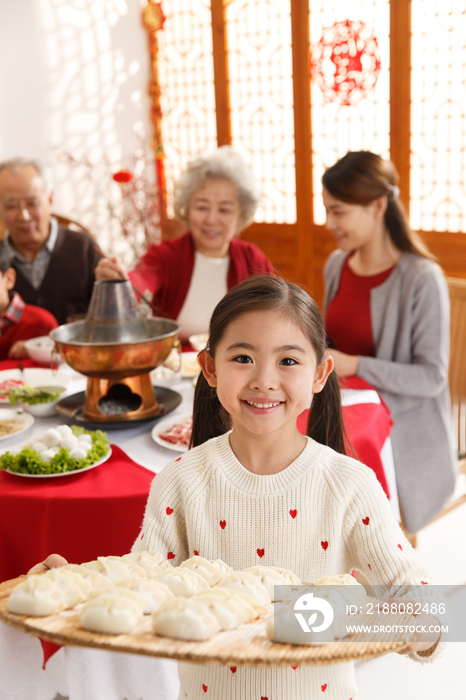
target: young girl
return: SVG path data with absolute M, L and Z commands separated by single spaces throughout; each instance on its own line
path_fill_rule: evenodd
M 163 469 L 153 481 L 142 529 L 132 550 L 159 550 L 175 565 L 197 554 L 212 560 L 220 558 L 238 570 L 258 564 L 289 568 L 307 583 L 324 575 L 348 573 L 358 567 L 371 583 L 390 584 L 392 596 L 404 585 L 429 582 L 429 575 L 402 534 L 391 513 L 390 506 L 372 470 L 344 455 L 339 390 L 331 356 L 327 355 L 322 317 L 314 301 L 301 288 L 277 278 L 255 277 L 233 288 L 218 304 L 211 319 L 209 343 L 200 357 L 203 372 L 198 381 L 194 402 L 193 449 Z M 180 663 L 181 698 L 192 700 L 351 700 L 356 694 L 352 663 L 318 667 L 301 666 L 285 668 L 213 667 Z M 412 659 L 434 658 L 432 642 L 418 642 L 410 647 Z M 307 438 L 297 430 L 296 419 L 313 399 Z
M 330 256 L 325 267 L 325 320 L 327 332 L 336 350 L 332 352 L 337 374 L 342 377 L 356 375 L 365 379 L 377 389 L 391 410 L 394 424 L 391 436 L 400 504 L 405 525 L 412 534 L 425 525 L 441 508 L 453 491 L 456 477 L 456 460 L 453 449 L 448 384 L 449 341 L 450 337 L 448 288 L 442 272 L 418 236 L 410 230 L 398 193 L 396 172 L 392 164 L 372 152 L 349 152 L 323 175 L 323 198 L 327 213 L 327 226 L 339 249 Z

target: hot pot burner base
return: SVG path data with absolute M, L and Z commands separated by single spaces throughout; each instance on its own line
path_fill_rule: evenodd
M 142 404 L 142 399 L 138 394 L 134 394 L 129 387 L 123 384 L 115 384 L 108 390 L 107 394 L 98 401 L 98 406 L 101 412 L 107 415 L 119 415 L 138 410 Z
M 129 420 L 108 420 L 110 416 L 106 416 L 107 420 L 104 421 L 89 419 L 84 416 L 85 392 L 82 391 L 65 397 L 58 402 L 57 407 L 58 413 L 72 422 L 90 430 L 101 429 L 109 430 L 122 429 L 127 429 L 148 422 L 157 420 L 165 416 L 178 407 L 182 400 L 182 396 L 177 392 L 165 387 L 153 386 L 160 411 L 157 415 L 147 416 Z

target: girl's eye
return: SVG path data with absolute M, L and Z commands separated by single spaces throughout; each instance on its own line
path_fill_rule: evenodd
M 281 365 L 290 366 L 297 364 L 297 361 L 291 358 L 287 358 L 289 357 L 282 359 L 280 362 Z
M 242 364 L 251 363 L 252 361 L 250 357 L 245 355 L 241 355 L 233 358 L 234 361 Z

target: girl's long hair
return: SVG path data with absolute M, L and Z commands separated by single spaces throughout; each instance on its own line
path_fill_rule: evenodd
M 344 202 L 352 204 L 366 205 L 382 196 L 387 196 L 387 206 L 384 216 L 384 221 L 393 244 L 402 252 L 408 252 L 428 259 L 432 261 L 437 261 L 425 245 L 419 235 L 410 229 L 405 210 L 399 196 L 398 182 L 399 178 L 396 170 L 392 163 L 369 151 L 349 152 L 332 166 L 326 170 L 322 178 L 323 187 L 334 197 Z
M 211 317 L 209 335 L 206 351 L 214 361 L 217 346 L 231 323 L 241 315 L 258 311 L 276 310 L 295 322 L 310 342 L 315 350 L 318 366 L 324 361 L 326 350 L 326 335 L 322 317 L 316 302 L 300 287 L 276 277 L 264 276 L 256 276 L 243 282 L 230 290 L 217 305 Z M 345 454 L 342 421 L 341 400 L 338 379 L 332 371 L 322 392 L 314 395 L 307 427 L 307 435 L 322 444 L 327 445 L 341 454 Z M 191 448 L 199 445 L 230 430 L 232 426 L 230 416 L 220 403 L 215 389 L 211 388 L 201 372 L 196 385 L 194 400 Z

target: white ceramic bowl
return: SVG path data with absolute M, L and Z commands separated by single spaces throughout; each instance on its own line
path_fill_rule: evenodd
M 182 376 L 182 370 L 181 368 L 176 372 L 165 367 L 162 365 L 150 372 L 151 381 L 153 385 L 162 386 L 171 386 L 177 383 L 181 380 Z
M 47 385 L 33 388 L 46 389 L 56 392 L 60 391 L 60 395 L 52 401 L 34 404 L 30 404 L 22 401 L 20 401 L 21 408 L 28 413 L 37 417 L 48 417 L 54 415 L 56 412 L 56 406 L 58 402 L 62 397 L 65 387 L 63 386 Z
M 188 338 L 189 342 L 194 349 L 198 352 L 204 350 L 208 340 L 208 333 L 203 333 L 201 334 L 197 334 L 193 335 Z
M 37 363 L 47 365 L 51 365 L 52 361 L 52 354 L 55 343 L 49 336 L 42 336 L 25 341 L 25 347 L 29 357 Z M 55 363 L 62 360 L 58 354 L 59 353 L 54 353 L 53 359 Z

